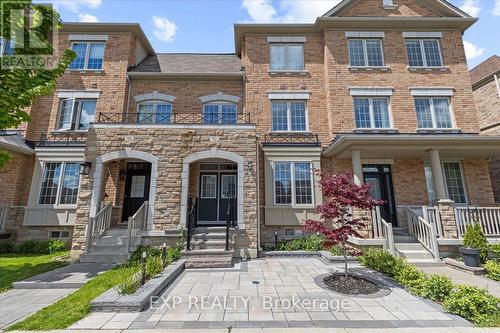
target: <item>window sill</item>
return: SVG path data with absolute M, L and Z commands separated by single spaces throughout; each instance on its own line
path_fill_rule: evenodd
M 389 71 L 391 70 L 389 66 L 348 66 L 348 69 L 351 71 L 373 71 L 382 72 Z
M 396 133 L 400 132 L 395 128 L 357 128 L 352 131 L 355 133 Z
M 421 134 L 430 133 L 434 134 L 437 133 L 461 133 L 461 129 L 457 128 L 418 128 L 416 131 Z
M 51 133 L 55 135 L 61 134 L 59 135 L 68 134 L 84 134 L 88 133 L 88 130 L 53 130 Z
M 445 66 L 433 67 L 421 67 L 407 66 L 407 70 L 410 71 L 414 72 L 419 71 L 438 71 L 447 72 L 449 71 L 449 67 Z
M 289 134 L 287 135 L 296 134 L 313 134 L 312 132 L 308 131 L 270 131 L 269 134 L 271 135 L 275 134 L 278 135 Z
M 271 75 L 308 75 L 310 71 L 306 70 L 268 70 L 268 73 Z
M 104 70 L 95 70 L 77 69 L 67 69 L 66 71 L 65 69 L 65 73 L 72 73 L 89 74 L 97 74 L 101 75 L 104 74 Z

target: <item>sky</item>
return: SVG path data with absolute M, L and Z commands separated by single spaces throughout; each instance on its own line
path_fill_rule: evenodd
M 310 23 L 336 5 L 340 0 L 134 0 L 48 0 L 54 3 L 61 15 L 63 21 L 74 22 L 130 22 L 139 23 L 157 52 L 203 52 L 230 53 L 234 51 L 233 23 Z M 480 20 L 465 32 L 464 41 L 469 67 L 473 67 L 495 54 L 500 55 L 500 14 L 500 0 L 452 0 L 449 1 L 474 17 Z

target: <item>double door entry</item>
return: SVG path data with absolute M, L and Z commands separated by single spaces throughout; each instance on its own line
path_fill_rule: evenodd
M 236 216 L 237 200 L 237 174 L 232 172 L 200 172 L 198 211 L 197 225 L 225 225 L 227 217 L 228 205 L 231 204 L 232 217 Z

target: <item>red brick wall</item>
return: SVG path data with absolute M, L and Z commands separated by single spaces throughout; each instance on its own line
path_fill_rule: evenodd
M 394 9 L 387 9 L 383 8 L 383 0 L 363 0 L 361 1 L 353 1 L 353 5 L 343 12 L 342 12 L 340 16 L 376 16 L 380 17 L 387 16 L 403 16 L 407 17 L 420 16 L 425 16 L 434 17 L 439 16 L 437 13 L 431 10 L 418 1 L 412 0 L 394 0 L 394 4 L 398 6 Z
M 14 152 L 10 152 L 12 158 L 0 171 L 0 204 L 17 205 L 26 205 L 28 199 L 31 183 L 32 175 L 34 164 L 34 156 L 22 154 Z

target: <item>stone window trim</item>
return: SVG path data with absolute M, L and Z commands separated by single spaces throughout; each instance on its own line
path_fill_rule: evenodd
M 215 94 L 207 95 L 198 97 L 201 103 L 215 102 L 222 101 L 235 103 L 239 103 L 241 99 L 241 97 L 233 95 L 226 94 L 222 92 L 218 92 Z
M 454 94 L 454 88 L 450 87 L 409 87 L 412 96 L 435 96 L 452 97 Z
M 268 36 L 267 38 L 267 42 L 270 43 L 305 43 L 306 41 L 306 36 Z
M 392 87 L 348 87 L 349 93 L 352 96 L 392 96 L 394 92 L 394 88 Z
M 72 41 L 107 41 L 109 36 L 106 34 L 83 35 L 81 35 L 83 34 L 70 34 L 69 36 L 69 40 Z
M 348 38 L 385 38 L 385 32 L 381 31 L 346 31 L 345 33 L 345 37 Z
M 163 101 L 172 103 L 175 101 L 176 97 L 171 95 L 160 93 L 157 91 L 152 91 L 154 92 L 141 94 L 133 97 L 136 102 L 136 103 L 154 101 Z
M 431 31 L 423 32 L 410 31 L 408 32 L 402 32 L 403 37 L 406 38 L 428 38 L 433 39 L 438 38 L 442 38 L 442 32 Z
M 62 98 L 69 98 L 73 99 L 77 98 L 88 99 L 98 99 L 100 96 L 101 90 L 87 90 L 83 91 L 71 90 L 58 90 L 57 93 L 57 97 L 61 99 Z
M 274 92 L 276 91 L 270 91 L 266 94 L 268 94 L 268 99 L 273 100 L 306 100 L 310 99 L 310 95 L 311 93 L 307 91 L 290 91 L 284 92 L 280 91 Z

